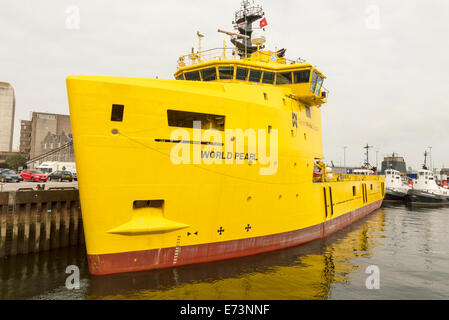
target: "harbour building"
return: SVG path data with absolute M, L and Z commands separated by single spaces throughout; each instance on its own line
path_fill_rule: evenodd
M 8 83 L 4 82 L 0 82 L 0 151 L 11 152 L 12 148 L 13 138 L 14 125 L 15 105 L 15 99 L 14 90 L 12 86 Z
M 24 154 L 27 159 L 29 159 L 30 154 L 31 142 L 31 137 L 32 131 L 31 129 L 32 125 L 32 121 L 26 120 L 21 120 L 20 144 L 20 148 L 19 146 L 20 151 Z
M 32 117 L 31 139 L 30 146 L 30 159 L 34 158 L 56 148 L 61 147 L 57 138 L 54 142 L 50 142 L 48 136 L 55 137 L 71 135 L 70 115 L 67 115 L 33 112 Z
M 59 161 L 74 162 L 74 156 L 72 138 L 72 132 L 69 115 L 47 113 L 37 112 L 33 112 L 30 121 L 26 120 L 21 120 L 20 150 L 27 155 L 29 161 L 28 166 L 36 166 L 45 161 Z
M 381 173 L 384 174 L 386 169 L 392 169 L 396 170 L 400 172 L 402 176 L 405 176 L 407 171 L 406 168 L 406 164 L 404 158 L 400 156 L 394 154 L 391 156 L 387 157 L 386 156 L 382 162 L 381 167 Z

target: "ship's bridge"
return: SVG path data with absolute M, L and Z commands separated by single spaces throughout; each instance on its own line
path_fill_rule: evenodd
M 275 52 L 271 51 L 258 51 L 243 57 L 234 49 L 230 52 L 228 48 L 217 48 L 198 53 L 193 53 L 180 57 L 177 64 L 178 69 L 175 75 L 176 80 L 199 81 L 214 81 L 231 83 L 244 83 L 263 86 L 265 85 L 286 87 L 291 89 L 292 93 L 292 97 L 297 99 L 308 106 L 319 105 L 327 102 L 328 90 L 323 87 L 323 82 L 326 77 L 317 69 L 310 64 L 301 59 L 295 60 L 286 59 L 280 51 Z

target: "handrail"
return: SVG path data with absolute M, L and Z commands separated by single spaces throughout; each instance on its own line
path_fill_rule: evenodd
M 238 60 L 245 60 L 245 58 L 242 59 L 238 54 L 238 50 L 234 48 L 212 48 L 214 49 L 203 50 L 200 54 L 192 52 L 192 53 L 181 56 L 178 60 L 178 68 L 180 68 L 197 64 L 213 60 L 231 59 Z M 232 55 L 227 55 L 226 52 L 230 50 L 232 50 Z
M 358 181 L 374 181 L 379 180 L 380 175 L 367 175 L 347 174 L 330 174 L 333 176 L 329 177 L 324 177 L 324 179 L 320 176 L 314 178 L 314 182 L 318 183 L 333 182 L 337 182 Z
M 263 10 L 262 6 L 258 5 L 253 5 L 250 7 L 242 8 L 235 13 L 235 20 L 236 22 L 246 16 L 255 15 L 263 15 Z
M 178 68 L 189 66 L 205 62 L 215 60 L 223 60 L 227 59 L 232 60 L 244 60 L 249 61 L 252 55 L 257 54 L 264 55 L 268 57 L 272 57 L 272 54 L 260 51 L 253 53 L 246 53 L 246 56 L 242 57 L 237 48 L 221 47 L 222 48 L 218 47 L 206 50 L 197 53 L 193 52 L 182 56 L 178 59 Z M 306 60 L 299 58 L 295 60 L 289 59 L 284 57 L 280 57 L 276 56 L 276 62 L 283 64 L 297 64 L 306 62 Z M 231 54 L 228 53 L 231 51 Z

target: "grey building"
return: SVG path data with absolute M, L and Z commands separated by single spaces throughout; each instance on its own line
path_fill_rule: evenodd
M 391 168 L 395 170 L 400 171 L 401 175 L 406 175 L 407 170 L 405 161 L 403 157 L 393 155 L 395 156 L 389 157 L 385 157 L 383 161 L 382 162 L 381 173 L 384 174 L 386 170 Z
M 59 147 L 70 140 L 71 134 L 72 133 L 69 115 L 53 114 L 47 113 L 33 112 L 32 116 L 31 125 L 30 157 L 32 159 Z
M 50 153 L 44 159 L 43 161 L 52 161 L 73 162 L 75 161 L 74 157 L 74 153 L 73 144 L 70 143 L 72 140 L 63 130 L 62 133 L 58 135 L 59 134 L 53 134 L 49 132 L 42 142 L 41 141 L 42 148 L 45 152 L 43 153 Z M 54 150 L 56 152 L 49 152 Z
M 13 138 L 14 125 L 15 105 L 15 99 L 14 90 L 12 86 L 8 83 L 0 82 L 0 151 L 11 152 L 12 148 Z
M 26 120 L 21 120 L 20 144 L 19 148 L 20 152 L 24 154 L 27 159 L 29 159 L 31 146 L 31 141 L 32 125 L 32 121 Z

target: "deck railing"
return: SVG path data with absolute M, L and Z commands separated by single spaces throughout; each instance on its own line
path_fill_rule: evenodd
M 235 13 L 235 22 L 240 21 L 243 19 L 248 16 L 263 16 L 263 10 L 262 6 L 258 5 L 252 5 L 251 7 L 247 7 L 240 10 Z
M 232 48 L 223 47 L 221 48 L 215 48 L 206 50 L 199 53 L 192 52 L 192 53 L 181 56 L 178 61 L 178 68 L 180 68 L 197 64 L 215 60 L 250 60 L 252 54 L 248 53 L 244 54 L 242 58 L 240 54 L 238 49 Z M 270 60 L 276 62 L 283 64 L 288 64 L 303 63 L 306 61 L 300 58 L 293 60 L 283 57 L 280 58 L 275 55 L 274 54 L 275 60 Z M 273 55 L 262 51 L 256 53 L 263 56 L 267 59 L 272 59 Z
M 314 182 L 318 183 L 325 182 L 337 182 L 358 181 L 377 181 L 381 178 L 380 177 L 379 175 L 368 175 L 348 174 L 331 174 L 331 176 L 329 177 L 318 177 L 314 177 Z

